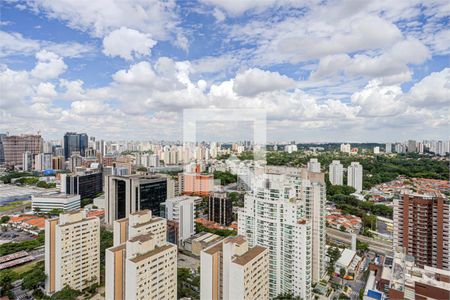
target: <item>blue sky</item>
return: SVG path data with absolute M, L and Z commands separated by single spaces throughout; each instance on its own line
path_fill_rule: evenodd
M 266 109 L 268 120 L 267 140 L 311 142 L 330 141 L 394 141 L 412 138 L 447 139 L 450 121 L 449 17 L 450 7 L 446 1 L 348 1 L 244 0 L 237 2 L 220 0 L 180 1 L 139 0 L 133 1 L 118 0 L 112 1 L 31 0 L 2 2 L 0 36 L 0 131 L 15 133 L 28 133 L 40 130 L 46 138 L 59 138 L 67 131 L 85 131 L 89 134 L 108 139 L 178 139 L 182 137 L 182 118 L 184 108 L 245 108 Z M 210 130 L 209 138 L 215 140 L 238 139 L 249 136 L 244 127 L 235 122 Z

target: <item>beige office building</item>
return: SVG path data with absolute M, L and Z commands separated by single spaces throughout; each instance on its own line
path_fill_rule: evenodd
M 100 277 L 100 220 L 96 217 L 92 217 L 88 218 L 85 211 L 78 211 L 73 213 L 61 214 L 58 218 L 46 220 L 45 225 L 45 272 L 47 276 L 46 283 L 46 294 L 52 294 L 62 289 L 67 285 L 74 289 L 79 290 L 85 289 L 94 283 L 99 283 Z
M 222 299 L 226 300 L 245 299 L 269 299 L 269 252 L 267 248 L 258 246 L 249 249 L 249 244 L 243 236 L 229 237 L 218 243 L 206 249 L 201 252 L 201 267 L 200 298 L 206 300 L 217 300 Z
M 128 299 L 176 299 L 177 293 L 177 246 L 166 242 L 166 220 L 158 217 L 153 217 L 151 211 L 146 210 L 129 214 L 128 218 L 118 220 L 114 222 L 114 246 L 106 250 L 106 266 L 105 299 L 119 300 Z

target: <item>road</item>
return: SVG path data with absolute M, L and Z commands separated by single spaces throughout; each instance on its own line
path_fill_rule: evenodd
M 384 241 L 382 240 L 378 240 L 361 235 L 357 235 L 357 239 L 361 242 L 367 243 L 369 245 L 369 249 L 377 253 L 385 255 L 393 255 L 393 247 L 392 242 Z M 327 228 L 327 234 L 328 238 L 344 243 L 351 245 L 352 238 L 352 234 L 335 229 L 331 228 Z

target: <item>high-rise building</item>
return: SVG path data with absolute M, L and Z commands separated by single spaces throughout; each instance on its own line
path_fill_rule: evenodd
M 416 141 L 414 140 L 408 140 L 407 147 L 407 152 L 409 153 L 413 153 L 417 152 L 417 150 Z
M 88 138 L 87 134 L 83 133 L 78 134 L 78 133 L 71 132 L 67 132 L 64 136 L 64 155 L 66 160 L 70 158 L 73 152 L 79 152 L 80 155 L 83 156 L 85 155 L 85 151 L 88 147 Z
M 66 285 L 77 290 L 82 290 L 96 283 L 100 283 L 100 220 L 96 217 L 87 217 L 85 211 L 72 212 L 74 213 L 60 214 L 59 218 L 49 219 L 45 221 L 45 274 L 47 275 L 46 284 L 46 294 L 52 294 L 63 289 Z
M 125 218 L 131 213 L 138 211 L 147 209 L 151 210 L 154 215 L 160 215 L 160 204 L 164 202 L 167 198 L 167 179 L 159 176 L 141 175 L 134 175 L 120 176 L 108 175 L 105 179 L 105 220 L 107 224 L 112 224 L 115 220 Z
M 208 219 L 224 226 L 228 226 L 231 224 L 233 211 L 232 206 L 232 200 L 228 197 L 226 192 L 214 192 L 210 194 L 208 201 Z
M 202 196 L 208 196 L 213 189 L 214 185 L 214 176 L 211 174 L 202 174 L 198 172 L 192 173 L 188 173 L 180 173 L 179 176 L 180 190 L 185 194 L 195 195 Z
M 18 136 L 4 136 L 2 140 L 4 152 L 5 164 L 9 166 L 21 166 L 22 163 L 23 153 L 27 151 L 30 152 L 33 157 L 38 154 L 42 152 L 42 145 L 43 141 L 40 135 L 20 135 Z
M 72 154 L 69 158 L 69 166 L 68 164 L 69 169 L 71 172 L 75 172 L 77 167 L 81 166 L 83 161 L 83 159 L 79 152 L 72 152 Z
M 321 173 L 321 165 L 317 158 L 311 158 L 307 165 L 307 167 L 308 171 L 313 172 Z
M 52 153 L 39 153 L 39 154 L 35 156 L 35 170 L 40 171 L 42 171 L 52 169 Z
M 99 193 L 103 192 L 103 174 L 100 172 L 88 172 L 83 174 L 61 174 L 60 185 L 60 191 L 63 193 L 80 195 L 81 199 L 88 198 L 93 198 Z
M 350 186 L 354 187 L 356 190 L 356 192 L 360 192 L 362 191 L 363 175 L 363 167 L 358 163 L 360 162 L 351 162 L 351 166 L 348 166 L 347 173 L 347 185 Z
M 392 144 L 390 143 L 386 143 L 385 148 L 385 153 L 392 153 Z
M 379 154 L 380 152 L 380 148 L 381 147 L 377 146 L 373 148 L 373 153 L 375 154 Z
M 333 160 L 331 164 L 329 166 L 329 180 L 332 185 L 343 185 L 343 166 L 340 162 L 339 160 Z
M 166 219 L 152 216 L 151 211 L 147 210 L 129 214 L 128 218 L 114 221 L 114 246 L 106 250 L 105 299 L 112 300 L 139 299 L 177 299 L 177 246 L 166 242 Z
M 238 233 L 246 237 L 250 246 L 260 245 L 269 249 L 269 292 L 271 298 L 283 293 L 290 293 L 305 299 L 311 299 L 311 284 L 320 280 L 325 271 L 325 207 L 326 197 L 324 177 L 323 173 L 308 172 L 307 169 L 267 167 L 265 173 L 257 176 L 250 192 L 244 198 L 244 209 L 239 212 L 238 225 Z
M 346 143 L 340 145 L 340 151 L 346 153 L 350 153 L 351 151 L 351 145 L 349 144 L 344 144 Z
M 4 152 L 3 143 L 3 138 L 7 135 L 5 134 L 1 134 L 0 132 L 0 164 L 6 163 L 5 162 Z
M 450 270 L 450 243 L 449 239 L 450 211 L 450 200 L 445 196 L 437 192 L 425 194 L 419 194 L 408 191 L 404 191 L 398 198 L 394 200 L 394 247 L 402 247 L 405 253 L 414 257 L 416 265 L 420 267 L 429 266 L 446 270 Z
M 52 159 L 52 169 L 57 170 L 61 170 L 65 169 L 64 158 L 63 156 L 54 156 Z
M 33 157 L 31 153 L 32 152 L 26 151 L 22 154 L 22 170 L 25 171 L 31 171 L 33 167 Z
M 229 237 L 222 241 L 202 251 L 200 255 L 201 259 L 200 266 L 201 267 L 200 274 L 200 298 L 205 300 L 220 299 L 226 300 L 243 299 L 269 299 L 269 252 L 267 248 L 260 246 L 249 247 L 248 243 L 242 235 L 235 237 Z
M 169 228 L 168 231 L 168 241 L 175 244 L 179 244 L 190 237 L 195 234 L 195 203 L 201 201 L 201 197 L 191 196 L 178 196 L 180 197 L 168 198 L 163 204 L 164 210 L 162 212 L 167 220 L 174 222 L 173 226 L 174 226 L 173 234 L 169 233 Z

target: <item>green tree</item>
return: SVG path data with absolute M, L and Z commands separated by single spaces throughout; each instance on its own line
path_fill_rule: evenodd
M 346 227 L 342 225 L 341 225 L 339 229 L 340 231 L 345 232 L 346 231 Z
M 32 290 L 36 289 L 41 285 L 45 284 L 46 275 L 44 270 L 44 266 L 45 265 L 41 264 L 35 267 L 35 268 L 24 274 L 22 284 L 22 289 L 27 290 Z
M 0 272 L 0 287 L 1 291 L 0 292 L 0 296 L 4 296 L 9 294 L 8 293 L 12 288 L 12 283 L 16 280 L 18 279 L 18 274 L 10 270 L 4 270 Z
M 76 300 L 76 298 L 82 294 L 81 292 L 73 289 L 68 286 L 66 286 L 61 290 L 52 295 L 50 299 L 53 300 Z
M 103 284 L 104 281 L 104 277 L 103 277 L 105 265 L 105 253 L 106 249 L 112 247 L 113 245 L 113 232 L 109 231 L 102 227 L 100 230 L 100 259 L 101 275 L 102 273 L 100 280 Z
M 8 223 L 10 219 L 10 217 L 8 216 L 2 216 L 0 219 L 0 223 L 3 224 Z
M 294 296 L 293 294 L 289 293 L 283 293 L 278 295 L 273 299 L 276 300 L 301 300 L 301 297 L 299 296 Z
M 343 286 L 344 279 L 345 274 L 346 276 L 346 272 L 345 268 L 340 268 L 339 273 L 341 279 L 341 283 Z
M 93 203 L 93 199 L 91 198 L 83 198 L 82 200 L 81 198 L 80 205 L 82 208 L 88 205 Z

